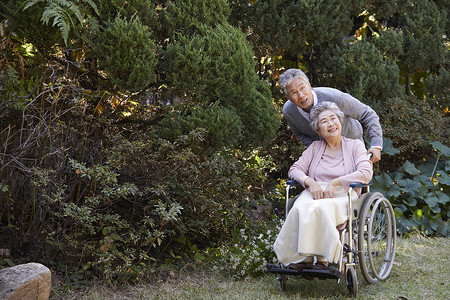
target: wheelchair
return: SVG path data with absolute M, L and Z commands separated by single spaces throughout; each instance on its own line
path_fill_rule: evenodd
M 356 298 L 358 291 L 358 282 L 356 272 L 356 265 L 359 264 L 364 279 L 371 284 L 384 280 L 389 276 L 394 263 L 396 243 L 396 224 L 394 212 L 391 204 L 381 193 L 368 191 L 371 184 L 351 183 L 348 193 L 348 219 L 346 227 L 342 232 L 340 237 L 342 246 L 340 259 L 336 267 L 329 264 L 329 270 L 319 270 L 305 269 L 299 272 L 280 264 L 267 264 L 267 272 L 277 273 L 281 291 L 286 291 L 288 276 L 295 276 L 308 279 L 314 278 L 327 279 L 336 279 L 338 283 L 344 278 L 347 288 L 352 296 Z M 296 198 L 289 198 L 290 189 L 301 185 L 294 180 L 288 180 L 286 184 L 286 205 L 285 216 L 286 218 Z M 362 192 L 360 197 L 356 200 L 351 199 L 352 190 L 360 188 Z

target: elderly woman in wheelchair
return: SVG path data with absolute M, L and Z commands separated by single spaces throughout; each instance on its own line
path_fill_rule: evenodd
M 357 227 L 356 223 L 350 224 L 349 209 L 354 201 L 361 202 L 358 198 L 361 189 L 352 189 L 359 186 L 366 186 L 371 180 L 373 172 L 372 165 L 363 142 L 346 138 L 341 135 L 344 114 L 339 109 L 336 104 L 329 102 L 322 102 L 310 111 L 311 127 L 320 135 L 322 139 L 311 144 L 289 170 L 288 176 L 306 188 L 297 198 L 286 219 L 274 245 L 274 250 L 279 261 L 289 270 L 299 273 L 311 270 L 310 274 L 330 273 L 330 264 L 342 263 L 344 236 L 343 232 L 353 231 L 351 226 Z M 377 216 L 369 214 L 380 205 L 383 215 L 388 215 L 389 236 L 395 235 L 395 221 L 390 203 L 379 193 L 374 194 L 369 202 L 382 198 L 375 207 L 371 204 L 365 209 L 367 214 L 365 222 L 372 222 Z M 353 235 L 349 234 L 346 241 L 350 246 L 350 252 L 356 253 L 351 246 L 359 241 L 351 241 Z M 350 279 L 353 285 L 357 285 L 356 276 L 353 269 Z M 394 251 L 390 248 L 389 253 L 390 266 L 388 274 L 392 265 Z M 367 248 L 368 239 L 366 234 L 365 239 L 360 246 Z M 363 231 L 367 231 L 367 224 L 360 226 Z M 352 285 L 350 293 L 357 294 Z M 377 282 L 376 276 L 368 274 L 372 278 Z M 386 272 L 374 272 L 381 276 Z M 366 268 L 366 273 L 371 273 L 370 268 Z M 368 259 L 376 257 L 370 253 Z M 386 217 L 379 221 L 386 223 Z M 362 183 L 355 187 L 354 182 Z M 351 254 L 346 260 L 352 260 Z M 327 275 L 322 278 L 334 278 Z

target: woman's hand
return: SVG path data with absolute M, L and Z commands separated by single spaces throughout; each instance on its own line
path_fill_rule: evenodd
M 334 192 L 336 189 L 336 187 L 341 185 L 341 183 L 339 179 L 334 179 L 329 183 L 323 193 L 324 193 L 324 198 L 334 198 Z
M 324 198 L 324 194 L 321 187 L 316 181 L 309 177 L 307 177 L 304 182 L 305 184 L 305 185 L 315 200 Z

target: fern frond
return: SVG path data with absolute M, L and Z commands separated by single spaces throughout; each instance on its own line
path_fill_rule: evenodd
M 93 0 L 74 0 L 76 1 L 68 0 L 28 0 L 24 2 L 24 6 L 23 11 L 39 3 L 45 3 L 45 7 L 43 13 L 41 17 L 41 21 L 44 25 L 48 25 L 51 19 L 53 19 L 53 26 L 57 26 L 60 30 L 62 36 L 66 45 L 68 40 L 69 32 L 71 28 L 75 27 L 74 23 L 71 16 L 75 15 L 79 23 L 83 23 L 85 16 L 83 12 L 83 4 L 90 6 L 94 10 L 97 15 L 99 14 L 97 6 Z
M 52 2 L 58 5 L 62 8 L 67 8 L 69 12 L 75 15 L 81 24 L 84 18 L 84 17 L 78 5 L 75 3 L 71 1 L 65 0 L 53 0 Z
M 83 2 L 85 2 L 91 6 L 97 15 L 99 15 L 98 7 L 97 6 L 93 0 L 83 0 Z
M 43 2 L 47 0 L 29 0 L 24 3 L 25 5 L 23 9 L 24 10 L 25 10 L 31 7 L 40 2 Z
M 52 18 L 53 22 L 52 26 L 57 26 L 60 30 L 62 36 L 66 45 L 67 45 L 68 36 L 69 36 L 70 27 L 71 22 L 73 24 L 69 14 L 65 10 L 59 6 L 54 4 L 51 4 L 44 9 L 41 19 L 41 21 L 44 25 L 48 25 L 48 24 Z

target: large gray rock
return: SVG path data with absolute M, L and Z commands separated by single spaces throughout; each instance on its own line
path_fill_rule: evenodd
M 49 299 L 51 288 L 51 273 L 49 269 L 43 265 L 38 263 L 28 263 L 0 270 L 0 300 L 45 300 Z

